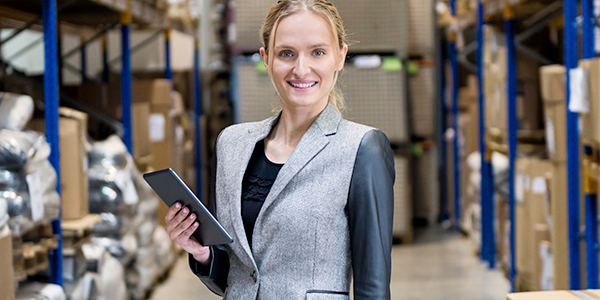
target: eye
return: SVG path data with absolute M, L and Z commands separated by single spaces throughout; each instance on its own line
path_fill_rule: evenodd
M 316 56 L 321 56 L 325 55 L 325 51 L 320 49 L 316 50 L 312 53 Z
M 293 56 L 292 52 L 287 50 L 283 51 L 282 50 L 279 54 L 280 57 L 285 58 L 289 58 Z

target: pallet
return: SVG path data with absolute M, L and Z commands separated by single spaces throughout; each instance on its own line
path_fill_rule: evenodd
M 27 276 L 32 276 L 40 272 L 48 270 L 49 266 L 49 251 L 58 247 L 58 237 L 56 236 L 49 238 L 44 238 L 36 242 L 23 242 L 21 237 L 17 237 L 16 240 L 18 248 L 13 250 L 13 262 L 15 273 L 15 280 L 21 281 L 27 278 Z
M 61 225 L 63 240 L 63 255 L 75 255 L 76 251 L 84 244 L 90 242 L 94 224 L 101 222 L 101 216 L 93 214 L 95 215 L 88 215 L 80 219 L 74 220 L 64 220 Z

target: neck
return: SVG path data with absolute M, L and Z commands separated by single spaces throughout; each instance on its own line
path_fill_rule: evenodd
M 269 139 L 278 141 L 290 147 L 295 147 L 300 141 L 304 134 L 323 110 L 324 110 L 328 103 L 326 101 L 324 105 L 316 105 L 313 107 L 291 107 L 283 105 L 281 116 L 279 121 L 269 136 Z

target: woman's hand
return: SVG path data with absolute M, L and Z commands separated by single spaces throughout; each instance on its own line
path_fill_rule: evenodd
M 178 202 L 169 208 L 169 209 L 165 218 L 166 225 L 165 229 L 171 239 L 178 245 L 193 256 L 195 260 L 202 264 L 207 265 L 209 264 L 210 256 L 210 248 L 202 245 L 194 238 L 191 236 L 200 224 L 196 219 L 196 215 L 192 213 L 188 216 L 189 212 L 189 208 L 185 207 L 182 208 L 182 204 Z

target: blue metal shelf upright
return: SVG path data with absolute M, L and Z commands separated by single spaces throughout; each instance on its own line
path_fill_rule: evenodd
M 490 156 L 485 143 L 486 123 L 485 116 L 484 75 L 484 63 L 483 59 L 484 43 L 484 33 L 485 19 L 484 4 L 478 0 L 477 37 L 477 63 L 478 93 L 479 109 L 478 113 L 479 119 L 479 145 L 481 160 L 481 186 L 480 193 L 482 213 L 481 214 L 481 256 L 482 260 L 487 261 L 490 269 L 495 268 L 495 248 L 494 225 L 494 198 L 493 191 L 494 187 L 491 168 Z
M 451 34 L 448 45 L 448 54 L 451 66 L 451 74 L 452 108 L 451 113 L 452 127 L 454 131 L 453 148 L 453 159 L 454 191 L 453 189 L 454 199 L 453 212 L 454 218 L 453 223 L 455 232 L 460 231 L 460 211 L 461 207 L 460 180 L 460 155 L 458 118 L 459 108 L 458 90 L 459 88 L 459 74 L 458 57 L 456 45 L 456 38 L 455 34 Z M 452 15 L 456 17 L 456 0 L 451 0 L 450 4 Z
M 579 234 L 580 219 L 579 214 L 579 182 L 580 178 L 579 173 L 579 139 L 577 122 L 579 117 L 576 113 L 570 112 L 567 108 L 567 162 L 568 204 L 569 257 L 570 289 L 577 290 L 581 288 L 581 266 L 580 257 Z M 566 79 L 566 99 L 568 108 L 570 101 L 570 69 L 577 68 L 578 60 L 578 37 L 576 24 L 577 10 L 577 0 L 564 0 L 564 31 L 565 53 Z
M 596 289 L 600 288 L 598 272 L 599 268 L 598 220 L 597 215 L 598 208 L 597 201 L 597 182 L 590 179 L 588 165 L 585 165 L 585 183 L 586 239 L 586 267 L 587 289 Z M 596 58 L 594 30 L 596 22 L 594 15 L 594 0 L 582 0 L 581 4 L 582 8 L 583 22 L 583 27 L 582 48 L 583 59 Z M 586 146 L 585 149 L 586 160 L 591 160 L 591 149 Z
M 55 0 L 42 0 L 42 17 L 43 21 L 45 61 L 44 82 L 45 117 L 46 123 L 46 138 L 51 147 L 50 162 L 56 171 L 57 177 L 57 182 L 60 182 L 60 162 L 58 122 L 59 93 L 58 70 L 58 61 L 57 24 L 57 12 Z M 58 235 L 58 247 L 50 251 L 50 271 L 51 282 L 62 286 L 62 244 L 61 213 L 59 213 L 59 218 L 52 223 L 53 234 Z M 56 190 L 60 194 L 60 184 L 57 184 Z

